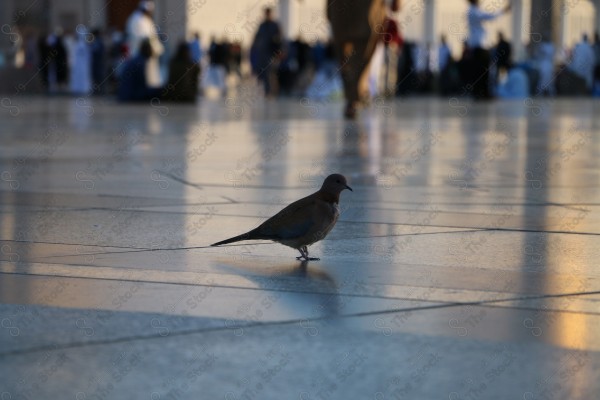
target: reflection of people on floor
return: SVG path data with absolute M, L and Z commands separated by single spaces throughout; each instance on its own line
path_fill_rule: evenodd
M 362 0 L 358 1 L 346 0 L 327 0 L 327 15 L 331 24 L 336 55 L 340 66 L 340 70 L 344 86 L 344 91 L 346 102 L 344 114 L 346 118 L 355 118 L 359 101 L 359 82 L 368 65 L 375 50 L 380 34 L 383 30 L 386 12 L 384 0 Z

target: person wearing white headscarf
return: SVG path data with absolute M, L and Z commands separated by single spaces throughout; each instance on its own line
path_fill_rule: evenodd
M 139 7 L 134 11 L 127 21 L 126 25 L 127 41 L 130 57 L 136 56 L 139 52 L 141 43 L 144 39 L 148 39 L 152 48 L 152 55 L 148 60 L 146 64 L 146 77 L 148 86 L 152 88 L 157 88 L 162 86 L 162 78 L 160 72 L 159 57 L 164 53 L 164 48 L 159 38 L 156 26 L 153 21 L 152 17 L 154 10 L 154 1 L 144 0 L 139 2 Z
M 69 84 L 71 92 L 77 94 L 89 94 L 92 88 L 91 75 L 91 50 L 90 45 L 87 40 L 89 34 L 86 27 L 82 25 L 78 25 L 76 31 L 76 36 L 72 44 L 69 58 L 71 71 Z
M 489 52 L 485 47 L 485 39 L 486 33 L 482 23 L 495 19 L 504 14 L 509 12 L 511 8 L 510 2 L 503 10 L 496 12 L 487 12 L 482 10 L 479 4 L 479 0 L 468 0 L 469 6 L 467 13 L 468 30 L 467 43 L 471 56 L 471 80 L 469 84 L 475 99 L 483 100 L 491 98 L 489 83 L 490 56 Z
M 589 42 L 587 34 L 584 34 L 581 41 L 574 46 L 572 57 L 569 67 L 574 73 L 585 80 L 587 89 L 591 89 L 593 84 L 593 78 L 595 62 L 594 50 Z

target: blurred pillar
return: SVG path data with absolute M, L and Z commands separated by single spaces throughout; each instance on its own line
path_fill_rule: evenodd
M 88 4 L 88 8 L 87 23 L 88 27 L 92 29 L 97 28 L 104 28 L 106 25 L 107 16 L 106 11 L 106 1 L 100 0 L 90 0 Z
M 435 0 L 424 0 L 424 37 L 425 45 L 433 46 L 436 41 L 435 24 L 436 5 L 437 1 Z
M 594 0 L 593 2 L 595 9 L 595 32 L 600 32 L 600 0 Z
M 531 6 L 530 29 L 530 40 L 533 47 L 537 46 L 542 41 L 553 41 L 558 54 L 562 50 L 564 33 L 564 25 L 565 14 L 564 12 L 565 0 L 537 0 L 532 2 Z
M 167 59 L 173 54 L 176 49 L 179 42 L 186 40 L 187 18 L 187 1 L 155 0 L 155 4 L 154 21 L 160 34 L 164 34 L 164 43 Z
M 538 0 L 532 2 L 530 25 L 530 33 L 532 42 L 537 43 L 540 38 L 552 38 L 553 13 L 555 15 L 557 10 L 554 9 L 555 3 L 557 3 L 561 0 Z
M 525 4 L 526 2 L 530 2 L 532 0 L 513 0 L 511 3 L 512 6 L 511 11 L 511 19 L 512 55 L 513 61 L 520 61 L 525 59 L 525 46 L 523 38 L 523 32 L 526 25 L 524 20 Z
M 292 0 L 279 0 L 279 11 L 278 9 L 279 24 L 281 27 L 281 32 L 283 35 L 283 39 L 289 39 L 291 35 L 291 31 L 290 27 L 292 23 L 292 4 L 290 4 Z
M 553 0 L 553 12 L 552 18 L 553 28 L 551 34 L 551 38 L 554 44 L 556 49 L 556 53 L 559 58 L 564 56 L 564 47 L 566 32 L 566 19 L 568 12 L 567 7 L 566 0 Z

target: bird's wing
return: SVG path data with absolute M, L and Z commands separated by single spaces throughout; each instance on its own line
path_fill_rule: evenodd
M 310 195 L 295 202 L 289 205 L 259 226 L 256 231 L 267 238 L 274 240 L 286 240 L 298 238 L 307 234 L 314 225 L 317 211 L 317 199 L 314 195 Z

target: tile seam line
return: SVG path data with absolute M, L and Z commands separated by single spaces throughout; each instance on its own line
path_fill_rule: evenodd
M 521 300 L 519 299 L 527 300 L 536 299 L 536 297 L 522 297 L 513 299 L 495 300 L 480 302 L 451 303 L 434 305 L 422 307 L 387 310 L 349 314 L 338 316 L 325 316 L 314 318 L 303 318 L 290 320 L 243 324 L 227 327 L 216 327 L 175 332 L 171 335 L 163 336 L 159 334 L 145 335 L 137 335 L 126 337 L 88 342 L 80 342 L 56 346 L 41 346 L 34 348 L 14 351 L 10 352 L 0 353 L 0 358 L 18 355 L 36 353 L 42 351 L 65 350 L 82 347 L 122 343 L 141 340 L 149 340 L 170 337 L 186 336 L 196 334 L 248 328 L 291 325 L 296 323 L 321 321 L 332 319 L 341 319 L 390 314 L 405 312 L 418 311 L 467 306 L 471 305 L 488 307 L 488 305 L 499 302 Z M 575 296 L 595 294 L 600 294 L 600 290 L 596 292 L 564 294 L 555 297 Z M 570 312 L 568 311 L 546 311 L 549 312 Z M 505 307 L 489 306 L 496 308 L 511 308 Z M 538 298 L 547 298 L 548 296 L 537 297 Z M 538 309 L 530 309 L 535 312 Z
M 210 213 L 199 213 L 195 212 L 154 210 L 153 208 L 168 207 L 189 207 L 206 205 L 223 206 L 228 206 L 242 203 L 225 196 L 219 196 L 227 201 L 211 201 L 204 203 L 191 203 L 177 204 L 155 205 L 142 206 L 138 208 L 131 207 L 121 209 L 125 211 L 144 213 L 153 213 L 193 215 L 205 215 Z M 408 208 L 400 208 L 368 207 L 372 210 L 396 212 L 413 212 L 426 213 L 436 211 L 442 214 L 477 215 L 490 216 L 501 216 L 501 213 L 486 213 L 481 211 L 473 212 L 450 210 L 416 210 Z M 99 211 L 121 211 L 118 207 L 103 207 L 59 206 L 51 208 L 53 210 L 67 212 L 79 212 L 92 210 Z M 515 207 L 560 207 L 569 209 L 575 211 L 590 211 L 579 207 L 587 206 L 579 204 L 573 205 L 551 204 L 508 204 Z M 31 212 L 42 212 L 47 211 L 43 206 L 31 205 L 23 206 L 23 207 L 36 208 Z M 469 203 L 435 203 L 435 205 L 473 205 Z M 214 215 L 246 217 L 249 218 L 255 216 L 224 214 L 219 213 Z M 265 203 L 255 202 L 243 202 L 242 204 L 261 205 Z M 285 204 L 275 204 L 284 208 Z M 498 203 L 484 204 L 492 206 Z M 586 205 L 589 206 L 597 206 L 596 204 Z
M 122 251 L 114 251 L 94 253 L 83 253 L 47 256 L 47 258 L 100 255 L 115 254 L 121 254 L 145 252 L 156 251 L 173 251 L 182 250 L 205 249 L 214 247 L 210 245 L 204 246 L 181 247 L 171 248 L 156 248 L 152 249 L 146 248 L 132 248 L 113 246 L 107 246 L 80 244 L 71 244 L 47 242 L 35 242 L 4 240 L 0 240 L 0 241 L 20 243 L 27 243 L 34 244 L 38 243 L 51 244 L 70 246 L 111 247 L 125 249 Z M 449 231 L 411 233 L 392 235 L 383 235 L 367 236 L 347 238 L 339 238 L 327 239 L 333 241 L 364 239 L 374 239 L 390 237 L 420 236 L 440 234 L 459 233 L 468 233 L 475 232 L 490 231 L 490 229 L 481 228 L 467 229 L 457 228 L 457 230 Z M 250 245 L 271 245 L 277 243 L 271 242 L 255 242 Z M 226 247 L 239 247 L 246 246 L 249 244 L 231 244 Z
M 244 290 L 307 294 L 327 296 L 338 295 L 347 297 L 411 301 L 433 303 L 456 304 L 468 304 L 477 303 L 486 304 L 489 302 L 502 302 L 537 299 L 548 298 L 555 298 L 596 294 L 600 294 L 600 291 L 559 293 L 551 294 L 533 294 L 529 295 L 523 294 L 522 296 L 496 299 L 481 300 L 477 302 L 461 302 L 430 299 L 387 296 L 383 295 L 350 293 L 342 293 L 327 291 L 314 291 L 287 289 L 278 288 L 248 287 L 229 285 L 218 285 L 201 283 L 175 282 L 156 281 L 133 279 L 84 276 L 77 276 L 58 274 L 32 273 L 24 272 L 10 272 L 0 271 L 0 275 L 14 275 L 26 277 L 38 277 L 91 280 L 106 281 L 119 281 L 132 283 L 155 284 L 162 284 L 180 286 L 209 287 Z M 481 289 L 478 291 L 488 293 L 511 293 L 509 292 L 499 292 L 492 290 L 485 290 Z M 435 289 L 442 290 L 459 290 L 455 288 L 434 287 Z M 429 286 L 406 286 L 409 287 L 425 289 L 431 288 Z M 122 268 L 128 271 L 135 271 L 138 269 L 130 268 Z M 376 282 L 371 285 L 385 285 L 384 283 Z M 231 275 L 229 274 L 222 274 L 214 273 L 217 275 Z M 394 287 L 403 285 L 389 285 Z M 51 264 L 54 265 L 63 265 L 61 264 Z
M 198 283 L 176 282 L 153 281 L 115 278 L 109 278 L 82 276 L 58 275 L 54 275 L 39 273 L 35 274 L 31 273 L 13 272 L 8 272 L 0 271 L 0 275 L 14 275 L 28 277 L 43 277 L 52 278 L 75 279 L 106 281 L 112 281 L 147 284 L 162 284 L 179 286 L 206 287 L 212 287 L 222 289 L 232 289 L 253 291 L 287 293 L 327 296 L 337 295 L 346 297 L 391 300 L 397 300 L 432 303 L 440 303 L 449 304 L 454 302 L 439 300 L 413 299 L 415 298 L 383 296 L 367 294 L 340 293 L 328 291 L 317 291 L 295 290 L 276 288 L 261 288 L 226 285 L 219 285 Z M 512 297 L 501 301 L 513 301 Z M 500 293 L 492 291 L 483 291 L 491 293 Z M 420 288 L 427 288 L 422 286 L 414 286 Z M 441 290 L 446 288 L 437 288 Z
M 554 234 L 593 236 L 600 236 L 600 233 L 586 232 L 578 232 L 560 231 L 525 229 L 503 228 L 473 227 L 461 227 L 441 225 L 427 225 L 405 224 L 388 224 L 386 225 L 415 226 L 433 228 L 450 228 L 457 229 L 453 231 L 433 232 L 426 232 L 410 234 L 389 235 L 383 236 L 360 237 L 355 239 L 413 236 L 454 233 L 485 232 L 514 232 Z M 2 240 L 20 243 L 40 243 L 77 246 L 111 247 L 127 249 L 133 249 L 120 252 L 87 253 L 82 255 L 93 255 L 146 252 L 151 251 L 169 251 L 180 250 L 203 249 L 214 247 L 209 245 L 203 246 L 180 247 L 174 248 L 157 248 L 153 249 L 143 248 L 133 248 L 114 246 L 107 246 L 88 244 L 75 244 L 48 242 L 34 242 L 7 240 Z M 368 222 L 338 221 L 341 223 L 346 222 L 351 223 L 374 224 L 385 224 L 387 223 Z M 351 240 L 356 238 L 339 238 L 334 240 L 338 241 L 345 240 Z M 253 245 L 259 245 L 274 244 L 276 243 L 253 243 Z M 230 247 L 241 246 L 245 246 L 244 245 L 229 245 Z
M 248 328 L 257 327 L 265 327 L 285 325 L 291 325 L 297 323 L 318 321 L 330 319 L 331 315 L 314 318 L 299 318 L 291 320 L 287 320 L 242 324 L 226 327 L 214 327 L 203 329 L 194 329 L 183 331 L 175 332 L 166 336 L 161 336 L 157 333 L 149 335 L 137 335 L 125 337 L 86 342 L 78 342 L 60 345 L 46 345 L 33 348 L 0 353 L 0 358 L 18 355 L 35 353 L 43 351 L 64 350 L 89 346 L 123 343 L 140 340 L 148 340 L 189 335 L 201 333 L 206 333 Z M 427 307 L 417 308 L 411 308 L 394 311 L 396 312 L 405 312 L 424 309 L 423 310 L 429 309 Z M 347 314 L 349 315 L 335 317 L 337 318 L 356 317 L 371 315 L 369 314 Z M 453 304 L 430 306 L 434 308 L 450 307 Z
M 134 251 L 148 251 L 153 249 L 138 247 L 125 247 L 113 245 L 84 244 L 80 243 L 65 243 L 61 242 L 39 241 L 13 240 L 15 239 L 0 239 L 0 242 L 6 242 L 17 243 L 26 245 L 47 244 L 51 245 L 70 246 L 75 246 L 103 248 L 109 248 L 109 247 L 121 249 L 125 249 L 124 253 L 125 252 Z M 88 255 L 93 255 L 88 253 L 78 253 L 76 254 L 65 255 L 67 256 L 71 256 L 79 255 L 83 256 Z M 98 253 L 99 254 L 120 253 L 117 251 L 112 251 L 114 252 Z
M 600 203 L 589 203 L 585 202 L 571 203 L 554 203 L 550 202 L 542 203 L 534 203 L 528 202 L 524 203 L 514 202 L 505 202 L 501 205 L 509 205 L 517 207 L 533 207 L 537 206 L 548 207 L 561 207 L 570 208 L 577 211 L 582 211 L 582 209 L 576 207 L 591 206 L 600 206 Z M 208 202 L 204 203 L 192 202 L 178 202 L 174 204 L 159 204 L 161 205 L 152 204 L 143 206 L 143 208 L 170 207 L 181 207 L 208 204 L 222 204 L 220 205 L 242 204 L 240 200 L 236 200 L 224 195 L 218 195 L 228 202 Z M 482 202 L 473 203 L 467 202 L 435 202 L 435 205 L 477 206 L 492 206 L 498 204 L 497 202 L 486 203 Z M 118 195 L 96 195 L 89 197 L 98 198 L 139 199 L 139 197 Z M 43 205 L 30 204 L 0 203 L 0 206 L 11 206 L 35 208 L 44 208 Z M 370 207 L 370 209 L 392 211 L 416 211 L 411 209 L 403 209 L 384 207 Z M 81 207 L 73 206 L 62 206 L 58 205 L 51 208 L 58 209 L 79 210 Z M 177 200 L 174 199 L 155 197 L 145 197 L 142 199 L 147 199 L 160 201 Z M 112 210 L 118 208 L 110 207 L 91 207 L 82 209 L 89 209 Z M 243 204 L 263 205 L 265 204 L 257 201 L 244 201 Z M 47 193 L 35 192 L 26 192 L 23 194 L 44 196 Z M 73 193 L 63 192 L 61 193 L 49 193 L 55 195 L 68 195 Z M 423 204 L 420 202 L 402 202 L 401 204 Z M 445 210 L 447 213 L 460 211 Z M 280 206 L 284 206 L 287 204 L 281 203 Z M 4 193 L 0 190 L 0 194 Z

